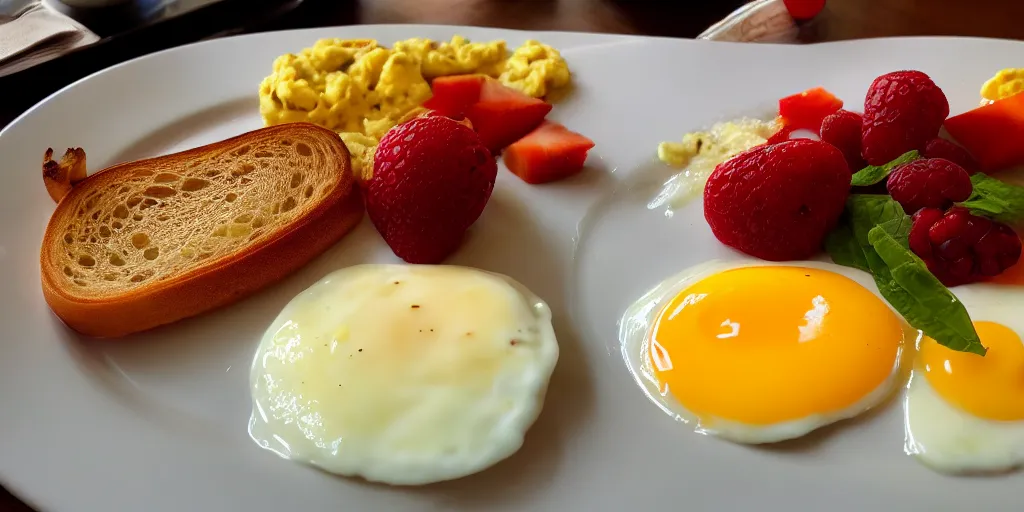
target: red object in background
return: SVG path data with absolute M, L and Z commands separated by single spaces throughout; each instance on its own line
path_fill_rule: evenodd
M 795 20 L 801 21 L 808 20 L 814 17 L 822 11 L 826 2 L 825 0 L 783 0 L 784 5 Z
M 797 94 L 785 97 L 779 100 L 779 114 L 785 126 L 791 130 L 800 129 L 806 129 L 818 133 L 824 118 L 836 112 L 842 108 L 844 102 L 822 87 L 816 87 Z
M 433 96 L 424 103 L 424 107 L 438 112 L 445 116 L 454 117 L 465 115 L 469 108 L 479 100 L 484 81 L 486 77 L 482 75 L 454 75 L 456 76 L 439 77 L 433 80 L 431 86 Z
M 593 141 L 554 122 L 544 121 L 541 125 L 521 139 L 507 147 L 502 158 L 508 169 L 526 182 L 532 184 L 545 183 L 562 179 L 578 173 L 582 170 L 589 150 L 595 146 Z
M 1024 92 L 949 118 L 945 122 L 946 130 L 979 163 L 983 170 L 992 171 L 1003 169 L 1024 163 L 1024 105 Z

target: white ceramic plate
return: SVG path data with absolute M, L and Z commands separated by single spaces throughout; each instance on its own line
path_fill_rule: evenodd
M 658 505 L 680 510 L 928 510 L 1017 508 L 1021 477 L 954 478 L 935 475 L 904 454 L 901 412 L 896 402 L 871 415 L 775 448 L 749 448 L 694 434 L 650 404 L 626 370 L 616 347 L 616 322 L 627 305 L 663 277 L 706 259 L 737 257 L 715 242 L 696 204 L 669 218 L 643 207 L 661 176 L 652 158 L 657 143 L 724 118 L 765 112 L 783 95 L 821 84 L 857 106 L 873 76 L 896 69 L 917 68 L 929 73 L 943 87 L 956 113 L 976 105 L 980 83 L 1001 67 L 1019 65 L 1022 43 L 968 39 L 888 39 L 810 46 L 743 45 L 632 37 L 406 25 L 353 27 L 264 34 L 217 40 L 163 52 L 117 66 L 74 84 L 36 106 L 0 134 L 0 330 L 0 479 L 25 500 L 49 511 L 350 510 L 624 510 Z M 529 187 L 502 169 L 494 195 L 468 241 L 450 261 L 511 275 L 550 302 L 562 351 L 543 414 L 518 454 L 485 472 L 461 480 L 419 488 L 394 488 L 339 478 L 283 460 L 257 448 L 245 433 L 250 407 L 247 385 L 248 362 L 264 329 L 292 296 L 331 270 L 355 263 L 397 261 L 368 222 L 299 273 L 237 305 L 144 334 L 111 341 L 86 340 L 67 329 L 46 308 L 38 283 L 38 243 L 53 207 L 39 177 L 43 149 L 84 146 L 92 169 L 207 143 L 261 126 L 255 90 L 277 55 L 310 46 L 318 37 L 372 37 L 387 43 L 409 37 L 447 38 L 456 33 L 476 39 L 505 38 L 512 46 L 532 37 L 561 48 L 575 74 L 575 92 L 551 114 L 598 143 L 583 175 L 549 186 Z

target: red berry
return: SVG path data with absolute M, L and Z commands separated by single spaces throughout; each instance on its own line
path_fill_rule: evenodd
M 930 271 L 948 287 L 978 281 L 998 275 L 1018 262 L 1021 255 L 1021 242 L 1019 237 L 1009 226 L 971 214 L 968 210 L 956 207 L 943 214 L 940 210 L 932 208 L 921 209 L 913 217 L 913 222 L 909 237 L 910 247 L 927 265 Z
M 899 71 L 882 75 L 873 81 L 866 96 L 862 129 L 862 154 L 870 165 L 882 165 L 911 150 L 922 149 L 928 141 L 936 137 L 949 111 L 948 101 L 939 87 L 925 74 L 919 71 Z
M 972 185 L 969 174 L 960 166 L 950 161 L 939 158 L 915 160 L 899 166 L 889 175 L 887 183 L 888 190 L 893 199 L 900 203 L 906 212 L 913 213 L 922 208 L 947 208 L 955 202 L 966 201 L 972 192 Z
M 963 168 L 970 174 L 974 174 L 978 170 L 979 165 L 966 149 L 948 140 L 936 137 L 926 143 L 921 153 L 924 158 L 943 158 L 955 163 Z
M 797 20 L 808 20 L 812 18 L 822 11 L 827 0 L 782 0 L 785 6 L 792 17 Z
M 759 258 L 776 261 L 806 259 L 819 251 L 826 234 L 836 223 L 844 208 L 849 191 L 850 173 L 841 152 L 831 145 L 820 141 L 804 139 L 795 139 L 772 145 L 757 146 L 718 165 L 709 178 L 704 191 L 704 213 L 711 230 L 722 243 Z
M 822 140 L 838 148 L 843 154 L 850 168 L 852 174 L 866 166 L 861 154 L 861 133 L 863 118 L 860 114 L 846 110 L 840 110 L 824 118 L 820 128 L 820 136 Z
M 375 153 L 373 177 L 363 187 L 368 216 L 396 255 L 410 263 L 439 263 L 458 247 L 466 230 L 476 221 L 487 203 L 495 181 L 497 170 L 496 162 L 477 134 L 467 127 L 443 115 L 417 118 L 393 128 L 382 139 Z

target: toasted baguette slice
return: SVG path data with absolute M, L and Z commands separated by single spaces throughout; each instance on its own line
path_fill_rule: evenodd
M 159 326 L 230 304 L 294 272 L 339 240 L 359 222 L 363 213 L 362 199 L 352 177 L 349 153 L 337 134 L 309 123 L 279 125 L 250 132 L 224 141 L 170 155 L 116 165 L 92 175 L 74 186 L 60 201 L 47 226 L 41 249 L 41 274 L 44 297 L 55 313 L 70 327 L 89 336 L 115 337 Z

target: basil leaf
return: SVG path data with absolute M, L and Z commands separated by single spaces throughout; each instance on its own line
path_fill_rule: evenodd
M 853 233 L 852 228 L 848 223 L 842 223 L 828 235 L 825 242 L 826 250 L 835 264 L 859 269 L 870 273 L 870 269 L 868 263 L 861 245 L 857 240 Z
M 901 234 L 903 223 L 890 222 L 870 229 L 868 237 L 871 246 L 884 264 L 884 270 L 872 268 L 877 283 L 887 301 L 902 314 L 911 325 L 950 349 L 985 355 L 986 349 L 981 343 L 966 309 L 953 293 L 947 288 L 928 270 L 926 266 L 896 235 Z
M 898 166 L 920 158 L 920 153 L 916 150 L 912 150 L 883 165 L 879 166 L 868 166 L 853 174 L 851 180 L 851 186 L 868 186 L 876 184 L 887 178 L 890 173 Z
M 983 173 L 977 173 L 971 177 L 973 188 L 971 196 L 960 205 L 969 209 L 973 214 L 1011 225 L 1024 221 L 1024 187 L 1016 186 L 991 177 Z
M 903 219 L 906 215 L 900 204 L 887 195 L 881 194 L 853 194 L 847 198 L 846 209 L 853 227 L 853 232 L 858 242 L 863 246 L 870 246 L 868 239 L 868 232 L 872 227 L 889 221 Z

